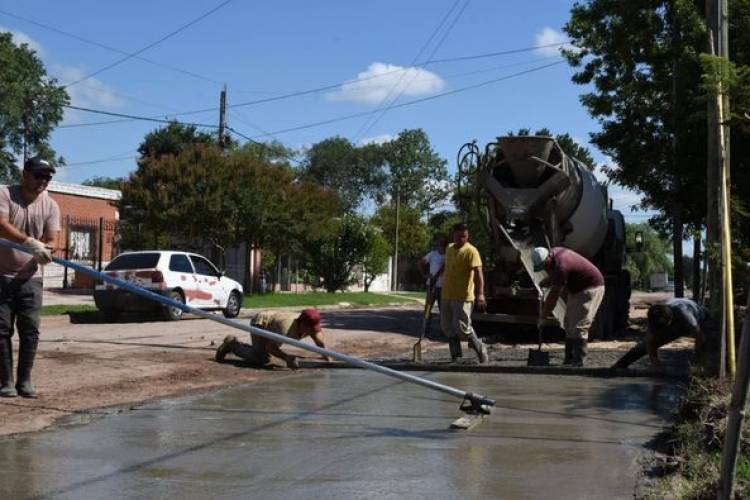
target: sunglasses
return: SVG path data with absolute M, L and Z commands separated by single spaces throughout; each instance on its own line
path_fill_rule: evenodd
M 36 173 L 32 176 L 37 180 L 43 180 L 48 182 L 52 180 L 52 175 L 40 173 Z

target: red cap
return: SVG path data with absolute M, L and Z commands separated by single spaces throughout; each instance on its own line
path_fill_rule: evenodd
M 307 324 L 312 327 L 313 331 L 317 333 L 321 331 L 321 319 L 320 314 L 318 310 L 313 308 L 309 308 L 302 311 L 300 319 Z

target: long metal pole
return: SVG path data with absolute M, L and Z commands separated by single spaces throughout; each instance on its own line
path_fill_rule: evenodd
M 229 319 L 195 308 L 142 288 L 130 283 L 64 259 L 53 257 L 53 261 L 59 264 L 87 274 L 96 278 L 167 306 L 178 308 L 185 312 L 254 334 L 276 342 L 288 344 L 312 352 L 330 357 L 361 368 L 368 369 L 395 378 L 445 393 L 463 400 L 469 400 L 475 407 L 482 406 L 495 406 L 495 401 L 484 396 L 462 390 L 433 381 L 378 365 L 358 358 L 299 341 L 267 330 L 244 324 L 236 320 Z M 0 238 L 0 245 L 12 248 L 27 253 L 31 253 L 28 249 L 16 243 Z

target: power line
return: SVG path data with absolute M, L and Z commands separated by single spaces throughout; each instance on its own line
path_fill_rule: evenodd
M 564 63 L 566 61 L 559 61 L 554 63 L 548 64 L 483 82 L 426 97 L 400 103 L 393 105 L 391 109 L 396 109 L 448 96 L 489 85 L 530 73 L 534 72 Z M 271 134 L 281 134 L 310 128 L 365 116 L 378 112 L 378 110 L 372 110 L 363 112 L 347 115 L 303 125 L 292 127 L 271 132 Z
M 559 47 L 565 45 L 569 45 L 569 42 L 560 42 L 556 43 L 533 46 L 529 47 L 482 54 L 439 59 L 435 59 L 428 61 L 429 64 L 433 64 L 473 60 L 483 58 L 497 57 L 499 56 L 525 52 L 546 48 L 555 47 Z
M 373 117 L 371 123 L 359 131 L 355 137 L 355 143 L 362 137 L 368 133 L 383 117 L 401 97 L 406 91 L 409 86 L 413 83 L 417 76 L 417 72 L 415 70 L 408 84 L 402 88 L 396 97 L 392 100 L 386 106 L 379 115 L 372 115 Z M 461 9 L 457 14 L 445 32 L 440 40 L 435 46 L 430 54 L 429 58 L 432 59 L 440 48 L 447 37 L 455 26 L 470 3 L 470 0 L 466 0 Z M 395 91 L 397 86 L 393 86 L 393 90 Z
M 86 38 L 43 23 L 0 9 L 0 14 L 19 20 L 49 31 L 77 40 L 86 44 L 98 47 L 113 52 L 125 55 L 131 55 L 129 52 Z M 215 84 L 221 85 L 224 82 L 187 70 L 183 69 L 158 61 L 137 55 L 132 55 L 133 58 L 149 64 L 183 74 Z
M 161 123 L 177 123 L 184 125 L 205 128 L 211 128 L 218 129 L 220 126 L 213 124 L 207 124 L 188 122 L 182 122 L 175 120 L 164 119 L 127 114 L 101 110 L 70 105 L 65 105 L 66 108 L 97 114 L 112 116 L 134 120 L 147 121 Z
M 493 79 L 441 93 L 393 105 L 391 109 L 400 108 L 472 90 L 513 78 L 565 63 L 565 60 L 552 63 L 532 68 Z M 218 129 L 218 125 L 187 122 L 154 118 L 81 107 L 70 105 L 64 107 L 81 111 L 136 120 L 163 123 L 178 123 L 184 125 L 199 127 Z M 342 116 L 326 120 L 265 133 L 256 137 L 263 137 L 276 135 L 289 132 L 296 131 L 370 115 L 380 110 L 371 110 L 363 112 Z M 233 130 L 237 134 L 246 139 L 256 141 L 252 138 Z
M 227 105 L 227 109 L 263 104 L 335 89 L 350 83 L 357 83 L 384 77 L 395 73 L 412 71 L 416 68 L 424 67 L 435 62 L 449 61 L 446 59 L 429 61 L 419 64 L 357 79 L 343 81 L 318 87 L 288 93 L 276 96 Z M 484 58 L 514 53 L 525 52 L 552 46 L 558 46 L 564 44 L 548 44 L 499 52 L 495 52 L 454 58 L 450 60 L 464 60 Z M 62 125 L 57 128 L 74 128 L 90 126 L 122 123 L 130 120 L 108 120 L 110 121 L 93 122 L 77 124 Z M 174 113 L 169 116 L 185 116 L 218 111 L 218 107 L 211 107 Z M 464 76 L 488 71 L 492 69 L 457 74 L 451 76 Z M 526 62 L 497 67 L 497 69 L 535 62 L 526 60 Z M 152 117 L 157 118 L 163 115 L 156 115 Z
M 135 57 L 172 37 L 181 32 L 217 11 L 232 2 L 234 0 L 224 0 L 223 2 L 189 22 L 181 26 L 177 29 L 173 31 L 133 53 L 129 53 L 124 57 L 97 70 L 79 79 L 64 86 L 66 88 L 81 82 L 112 68 L 130 59 Z
M 455 9 L 459 4 L 461 0 L 455 0 L 438 25 L 433 30 L 426 42 L 421 46 L 418 52 L 412 60 L 409 66 L 413 66 L 419 59 L 435 37 L 439 32 L 450 17 Z M 379 108 L 388 101 L 402 81 L 407 72 L 402 72 L 396 83 L 392 86 L 384 97 L 380 101 L 377 107 Z M 358 137 L 360 133 L 367 125 L 370 122 L 374 115 L 370 115 L 360 127 L 354 137 Z

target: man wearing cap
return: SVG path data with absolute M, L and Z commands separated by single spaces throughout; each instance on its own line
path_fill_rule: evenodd
M 695 340 L 694 345 L 694 353 L 700 353 L 704 342 L 704 331 L 710 318 L 706 309 L 692 300 L 681 298 L 672 298 L 661 304 L 650 305 L 647 316 L 647 331 L 645 339 L 632 348 L 616 362 L 613 368 L 622 369 L 627 367 L 648 353 L 652 366 L 661 367 L 658 355 L 658 348 L 671 342 L 682 336 L 693 336 Z
M 60 220 L 59 207 L 46 191 L 49 182 L 55 172 L 55 168 L 41 157 L 32 157 L 25 162 L 20 185 L 0 187 L 0 237 L 21 244 L 30 250 L 32 255 L 0 246 L 0 396 L 5 397 L 21 396 L 31 398 L 38 397 L 31 383 L 31 372 L 38 344 L 42 291 L 43 265 L 51 263 L 52 255 L 48 246 L 54 242 L 60 230 Z M 19 334 L 19 351 L 16 383 L 14 387 L 11 337 L 14 328 L 14 322 Z
M 321 324 L 320 312 L 313 308 L 303 310 L 301 314 L 282 311 L 270 312 L 262 312 L 255 315 L 251 321 L 251 325 L 291 338 L 299 340 L 309 336 L 318 347 L 325 348 Z M 228 353 L 232 353 L 246 361 L 254 367 L 263 367 L 269 363 L 272 355 L 283 360 L 289 368 L 296 369 L 300 367 L 295 356 L 285 353 L 280 347 L 281 343 L 269 340 L 260 336 L 251 334 L 251 344 L 242 343 L 233 335 L 227 336 L 216 352 L 216 358 L 217 362 L 223 362 Z M 321 356 L 325 361 L 330 359 L 326 356 Z
M 487 349 L 475 332 L 471 323 L 471 316 L 476 298 L 477 307 L 482 310 L 486 308 L 486 301 L 484 293 L 484 282 L 481 257 L 478 250 L 469 241 L 469 230 L 466 224 L 460 223 L 453 226 L 453 242 L 447 247 L 443 267 L 439 273 L 444 277 L 440 307 L 442 329 L 448 341 L 452 361 L 456 362 L 462 356 L 461 341 L 465 340 L 476 353 L 480 364 L 486 364 L 490 361 Z
M 532 253 L 532 260 L 535 273 L 544 270 L 549 274 L 550 291 L 544 301 L 538 327 L 541 328 L 544 319 L 551 314 L 563 290 L 567 290 L 566 311 L 564 322 L 564 327 L 566 334 L 564 364 L 572 366 L 583 366 L 583 361 L 587 353 L 587 341 L 589 332 L 605 292 L 604 279 L 598 268 L 583 256 L 570 249 L 562 247 L 554 247 L 550 250 L 543 247 L 536 247 Z

